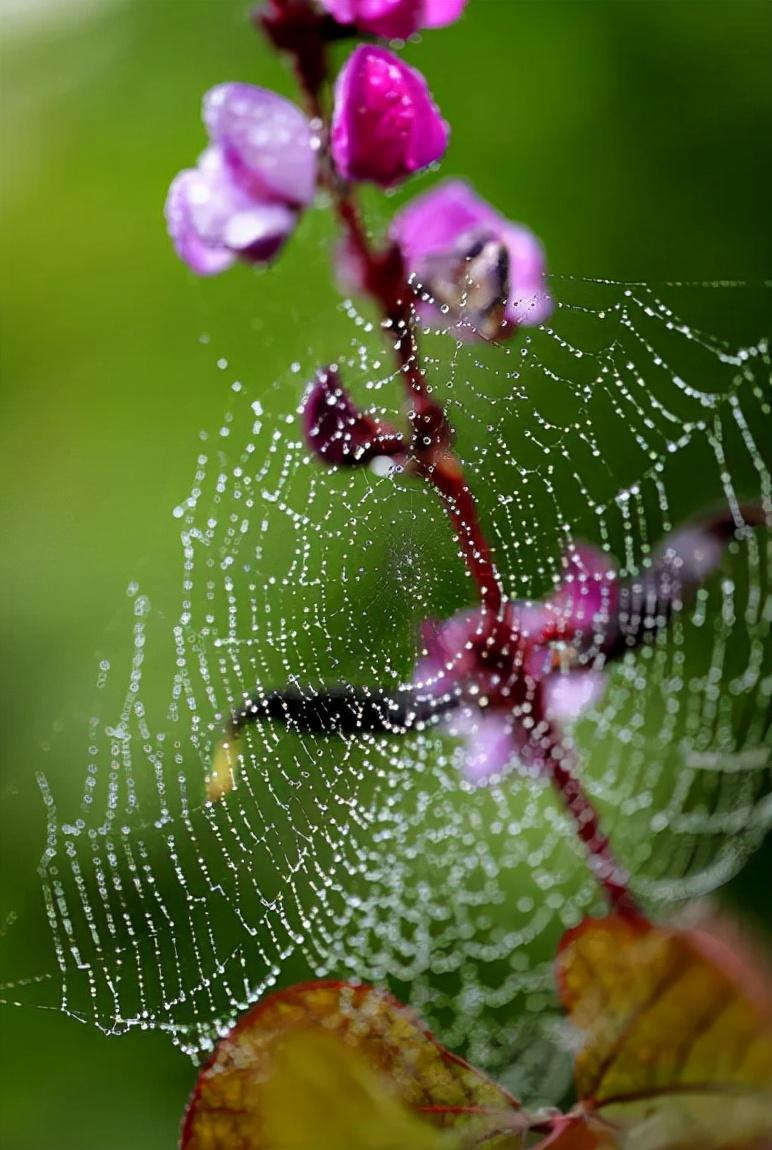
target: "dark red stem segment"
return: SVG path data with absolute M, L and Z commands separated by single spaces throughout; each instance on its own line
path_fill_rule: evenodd
M 391 339 L 407 396 L 412 434 L 412 471 L 426 480 L 441 494 L 459 542 L 461 553 L 479 591 L 484 608 L 494 616 L 501 612 L 504 596 L 489 545 L 481 528 L 475 499 L 465 479 L 462 467 L 452 448 L 452 432 L 443 408 L 433 400 L 426 385 L 415 331 L 411 292 L 399 250 L 393 244 L 381 251 L 374 251 L 371 247 L 350 189 L 337 183 L 332 188 L 336 212 L 354 256 L 362 270 L 365 290 L 382 311 L 384 332 Z
M 547 772 L 554 787 L 574 821 L 578 836 L 587 849 L 590 867 L 606 894 L 612 908 L 619 913 L 641 915 L 640 911 L 627 885 L 628 877 L 616 860 L 607 836 L 602 832 L 598 813 L 570 768 L 565 750 L 561 747 L 562 753 L 558 759 L 548 755 L 545 763 Z
M 463 558 L 479 589 L 483 606 L 492 616 L 492 625 L 502 613 L 504 602 L 503 592 L 487 541 L 480 525 L 474 497 L 466 483 L 462 469 L 456 457 L 450 452 L 436 453 L 429 461 L 418 457 L 416 461 L 416 470 L 432 483 L 442 497 L 455 532 Z

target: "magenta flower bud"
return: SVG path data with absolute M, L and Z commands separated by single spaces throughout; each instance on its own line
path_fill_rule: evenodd
M 165 210 L 169 233 L 180 257 L 199 275 L 215 274 L 228 268 L 236 259 L 262 263 L 274 258 L 297 224 L 300 209 L 314 198 L 316 175 L 316 149 L 308 119 L 291 103 L 271 91 L 244 84 L 230 83 L 213 88 L 204 98 L 204 120 L 211 142 L 194 169 L 182 171 L 171 184 Z
M 306 394 L 302 409 L 304 437 L 310 449 L 328 465 L 349 467 L 365 464 L 378 457 L 392 457 L 402 455 L 406 450 L 406 444 L 399 432 L 357 408 L 342 385 L 337 368 L 331 366 L 319 371 Z
M 356 27 L 361 33 L 386 38 L 398 38 L 405 39 L 423 28 L 444 26 L 458 20 L 468 0 L 322 0 L 323 6 L 338 24 Z
M 447 146 L 449 130 L 432 99 L 424 78 L 389 51 L 370 45 L 359 45 L 344 66 L 336 84 L 331 140 L 332 155 L 338 170 L 345 179 L 370 182 L 390 188 L 439 159 Z
M 544 283 L 545 261 L 542 246 L 530 230 L 505 218 L 462 181 L 450 179 L 418 197 L 395 216 L 389 233 L 400 248 L 417 291 L 430 296 L 429 302 L 422 299 L 417 308 L 425 322 L 452 324 L 454 334 L 466 339 L 509 339 L 521 325 L 539 325 L 552 311 L 552 301 Z
M 467 0 L 424 0 L 423 7 L 423 16 L 422 27 L 431 28 L 446 26 L 459 19 L 467 4 Z

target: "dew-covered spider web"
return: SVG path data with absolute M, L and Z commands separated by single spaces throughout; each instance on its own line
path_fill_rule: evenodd
M 436 728 L 404 735 L 302 736 L 265 722 L 248 728 L 235 790 L 220 802 L 204 802 L 204 779 L 233 705 L 257 689 L 331 682 L 397 687 L 409 680 L 422 619 L 445 617 L 475 597 L 436 494 L 397 472 L 325 469 L 309 453 L 300 434 L 297 405 L 316 364 L 310 358 L 273 383 L 234 381 L 225 421 L 202 439 L 191 488 L 169 518 L 181 542 L 180 610 L 173 620 L 154 615 L 151 588 L 130 587 L 134 649 L 123 708 L 92 720 L 81 805 L 67 813 L 43 781 L 49 820 L 42 875 L 64 1010 L 114 1033 L 138 1026 L 162 1029 L 196 1057 L 249 1005 L 272 988 L 313 976 L 383 983 L 414 1004 L 443 1039 L 532 1099 L 555 1100 L 566 1084 L 568 1060 L 558 1028 L 551 959 L 562 930 L 604 905 L 568 818 L 547 785 L 515 774 L 477 791 L 461 780 L 459 746 Z M 659 911 L 714 890 L 739 869 L 772 820 L 769 743 L 771 542 L 767 528 L 743 529 L 743 505 L 762 506 L 770 522 L 770 288 L 729 284 L 648 286 L 553 276 L 557 308 L 550 322 L 503 347 L 460 344 L 438 333 L 425 341 L 427 376 L 458 431 L 458 447 L 510 597 L 542 597 L 555 585 L 566 545 L 586 539 L 609 550 L 624 575 L 640 572 L 667 531 L 701 512 L 730 509 L 739 530 L 719 569 L 667 631 L 608 670 L 607 693 L 571 733 L 582 777 L 643 902 Z M 400 387 L 387 346 L 368 317 L 346 302 L 351 336 L 338 362 L 351 395 L 394 421 L 401 419 Z M 145 706 L 145 677 L 173 646 L 163 712 Z

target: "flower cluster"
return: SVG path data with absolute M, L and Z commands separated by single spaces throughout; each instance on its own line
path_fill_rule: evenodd
M 521 769 L 542 774 L 544 762 L 558 739 L 561 724 L 573 720 L 599 700 L 604 688 L 601 654 L 619 620 L 619 589 L 613 564 L 605 554 L 583 544 L 563 556 L 564 578 L 553 595 L 537 603 L 507 601 L 500 617 L 492 619 L 483 609 L 466 610 L 439 624 L 428 620 L 422 627 L 423 654 L 416 664 L 412 683 L 421 698 L 430 697 L 442 706 L 453 697 L 458 706 L 445 721 L 450 732 L 466 742 L 465 773 L 468 781 L 478 784 L 502 775 L 517 762 Z
M 198 274 L 209 275 L 228 269 L 237 258 L 261 264 L 274 258 L 295 227 L 301 210 L 313 200 L 316 189 L 318 143 L 307 118 L 296 106 L 273 92 L 247 84 L 227 83 L 210 90 L 204 98 L 203 117 L 210 141 L 196 168 L 182 171 L 172 183 L 166 203 L 166 217 L 171 238 L 180 257 Z
M 318 92 L 314 89 L 308 115 L 278 94 L 249 84 L 223 83 L 205 95 L 203 116 L 210 143 L 194 168 L 181 172 L 172 183 L 166 205 L 168 229 L 179 256 L 199 275 L 217 274 L 238 261 L 264 265 L 274 260 L 320 187 L 345 187 L 367 182 L 389 190 L 441 160 L 448 146 L 449 130 L 423 76 L 391 50 L 376 43 L 360 43 L 346 59 L 335 81 L 329 129 L 318 119 Z M 400 252 L 403 277 L 416 293 L 418 314 L 425 322 L 442 322 L 463 339 L 503 340 L 522 326 L 542 323 L 552 306 L 544 285 L 544 255 L 540 244 L 528 229 L 505 218 L 460 181 L 449 181 L 418 197 L 395 216 L 386 240 Z M 298 38 L 296 56 L 302 70 L 310 30 L 317 38 L 312 72 L 316 78 L 320 48 L 319 12 L 338 29 L 338 34 L 405 39 L 420 30 L 450 24 L 461 16 L 467 0 L 321 0 L 321 9 L 310 0 L 272 0 L 268 16 L 273 40 L 285 47 Z M 367 277 L 343 244 L 341 280 L 366 291 Z

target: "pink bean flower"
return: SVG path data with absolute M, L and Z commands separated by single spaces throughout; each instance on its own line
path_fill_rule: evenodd
M 655 552 L 650 565 L 637 577 L 620 581 L 613 561 L 603 552 L 584 544 L 571 549 L 562 559 L 563 578 L 551 596 L 537 603 L 507 602 L 502 617 L 492 620 L 479 609 L 460 613 L 439 624 L 428 622 L 422 626 L 423 654 L 416 664 L 413 679 L 415 694 L 426 711 L 432 698 L 446 728 L 465 743 L 464 772 L 468 782 L 481 785 L 516 768 L 530 775 L 544 775 L 549 759 L 563 755 L 564 727 L 601 700 L 605 688 L 606 665 L 656 637 L 719 565 L 737 527 L 731 515 L 691 523 L 666 537 Z M 742 508 L 747 527 L 764 522 L 758 508 Z
M 444 26 L 455 22 L 464 10 L 467 0 L 322 0 L 323 6 L 339 24 L 355 26 L 362 33 L 380 37 L 405 39 L 422 29 Z
M 419 311 L 426 322 L 451 325 L 454 333 L 463 339 L 509 339 L 523 325 L 539 325 L 549 316 L 553 304 L 544 282 L 545 260 L 541 244 L 528 228 L 506 219 L 461 180 L 447 180 L 416 198 L 393 218 L 390 234 L 400 249 L 419 296 Z
M 505 773 L 516 763 L 527 772 L 538 774 L 563 724 L 577 718 L 603 696 L 604 682 L 595 636 L 606 637 L 618 621 L 619 589 L 613 564 L 605 554 L 583 544 L 563 557 L 564 578 L 552 596 L 538 603 L 508 602 L 501 618 L 493 619 L 480 608 L 460 613 L 438 624 L 428 620 L 422 628 L 423 655 L 416 664 L 412 685 L 421 699 L 433 698 L 441 711 L 449 712 L 444 722 L 449 732 L 465 742 L 464 771 L 468 781 L 478 785 Z
M 165 208 L 168 229 L 178 255 L 200 276 L 222 272 L 239 259 L 252 263 L 267 263 L 275 257 L 296 226 L 301 210 L 315 195 L 317 154 L 309 121 L 295 105 L 271 91 L 246 84 L 226 83 L 211 89 L 204 98 L 203 116 L 210 142 L 194 169 L 184 170 L 172 181 Z
M 389 51 L 373 45 L 359 45 L 340 72 L 336 85 L 331 137 L 331 150 L 336 167 L 344 179 L 371 182 L 383 187 L 392 187 L 439 159 L 447 147 L 449 129 L 433 101 L 424 77 Z

